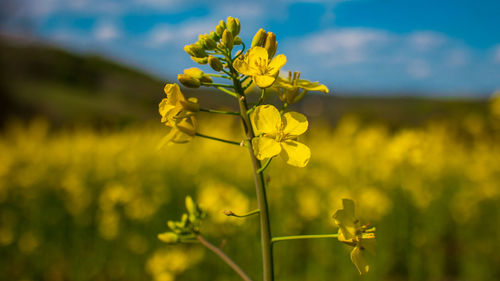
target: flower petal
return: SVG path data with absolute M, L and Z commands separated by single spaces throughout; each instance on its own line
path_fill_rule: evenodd
M 308 122 L 306 116 L 300 113 L 296 112 L 288 112 L 283 115 L 284 127 L 284 134 L 289 136 L 294 137 L 298 136 L 302 134 L 307 130 L 308 126 Z
M 358 227 L 359 221 L 356 219 L 354 211 L 354 202 L 349 199 L 343 199 L 343 209 L 336 211 L 333 217 L 335 222 L 339 228 L 339 235 L 338 240 L 342 242 L 350 242 L 356 235 L 356 230 Z
M 272 134 L 276 134 L 281 125 L 281 116 L 278 110 L 274 106 L 270 105 L 262 105 L 257 107 L 251 116 L 251 120 L 253 125 L 255 135 L 259 135 L 263 133 Z
M 235 69 L 235 70 L 244 75 L 253 75 L 254 73 L 249 67 L 248 61 L 244 59 L 238 59 L 233 62 L 233 66 Z
M 268 62 L 268 53 L 266 49 L 257 45 L 249 50 L 247 55 L 248 61 L 250 68 L 260 69 L 262 65 L 263 66 L 267 66 Z
M 275 82 L 276 78 L 275 76 L 259 75 L 253 77 L 256 85 L 261 88 L 265 88 L 269 87 Z
M 282 147 L 281 156 L 283 157 L 287 164 L 298 167 L 305 167 L 308 163 L 311 155 L 310 150 L 307 146 L 303 144 L 296 141 L 285 141 L 280 143 Z
M 281 54 L 277 56 L 269 63 L 269 64 L 267 68 L 270 75 L 273 75 L 280 72 L 278 71 L 286 64 L 287 60 L 285 55 Z
M 164 91 L 167 96 L 168 103 L 174 105 L 175 105 L 181 100 L 185 100 L 185 99 L 178 85 L 179 84 L 174 83 L 172 84 L 166 84 L 164 88 Z
M 352 251 L 350 257 L 351 255 L 351 260 L 358 270 L 361 276 L 368 272 L 370 267 L 369 266 L 364 256 L 363 255 L 364 250 L 363 250 L 359 247 L 355 247 Z
M 279 143 L 274 139 L 268 137 L 262 136 L 258 137 L 256 137 L 252 139 L 252 144 L 254 151 L 254 153 L 257 159 L 261 160 L 272 157 L 279 154 L 281 151 L 281 147 Z
M 311 82 L 307 80 L 299 80 L 297 84 L 299 87 L 309 91 L 319 91 L 325 93 L 329 93 L 329 89 L 324 85 L 323 84 L 319 84 L 319 82 Z

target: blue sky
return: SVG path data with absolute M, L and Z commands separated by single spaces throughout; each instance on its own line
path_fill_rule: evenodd
M 302 71 L 302 77 L 321 81 L 336 91 L 363 94 L 385 94 L 408 93 L 424 95 L 461 96 L 486 96 L 500 88 L 500 1 L 427 0 L 411 1 L 396 0 L 320 1 L 249 1 L 143 0 L 17 0 L 24 4 L 16 15 L 31 19 L 36 35 L 66 47 L 80 51 L 98 53 L 140 68 L 165 78 L 171 77 L 194 64 L 183 51 L 183 46 L 196 41 L 197 35 L 214 29 L 218 21 L 230 15 L 240 18 L 242 25 L 242 38 L 248 42 L 260 27 L 277 34 L 279 45 L 278 53 L 287 54 L 288 62 L 284 69 Z M 10 32 L 16 32 L 15 20 L 9 27 Z

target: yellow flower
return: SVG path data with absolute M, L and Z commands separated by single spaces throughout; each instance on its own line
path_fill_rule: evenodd
M 268 105 L 263 105 L 256 108 L 251 117 L 256 137 L 252 139 L 252 144 L 256 157 L 261 160 L 275 156 L 279 154 L 283 157 L 288 164 L 299 167 L 306 166 L 310 158 L 310 149 L 305 145 L 294 140 L 306 131 L 308 126 L 307 118 L 302 114 L 295 112 L 288 112 L 281 116 L 279 112 L 274 106 Z
M 300 79 L 300 72 L 294 72 L 293 76 L 291 71 L 289 70 L 288 79 L 278 77 L 273 87 L 276 90 L 281 101 L 291 104 L 295 103 L 301 100 L 305 95 L 309 91 L 319 91 L 325 93 L 329 93 L 329 89 L 324 85 L 317 82 L 312 82 L 305 80 Z
M 354 201 L 347 199 L 343 199 L 343 209 L 337 210 L 333 217 L 339 229 L 338 234 L 338 240 L 346 244 L 354 247 L 351 253 L 351 259 L 361 275 L 362 275 L 368 272 L 370 268 L 364 256 L 364 252 L 367 250 L 371 252 L 374 252 L 375 233 L 374 235 L 375 228 L 369 228 L 369 226 L 362 226 L 359 221 L 355 216 L 354 209 Z
M 194 114 L 200 109 L 196 98 L 190 98 L 186 100 L 179 88 L 178 84 L 167 84 L 164 89 L 167 97 L 162 100 L 159 105 L 159 112 L 162 117 L 161 122 L 165 123 L 165 125 L 172 128 L 169 134 L 163 139 L 162 143 L 184 143 L 189 141 L 196 133 L 197 123 Z
M 262 88 L 266 88 L 272 85 L 275 81 L 280 69 L 286 64 L 286 56 L 282 54 L 279 55 L 270 61 L 268 51 L 262 47 L 256 46 L 251 48 L 243 58 L 237 59 L 233 64 L 233 66 L 240 74 L 251 76 L 258 87 Z

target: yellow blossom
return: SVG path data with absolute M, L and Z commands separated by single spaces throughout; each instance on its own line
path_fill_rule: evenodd
M 200 109 L 196 98 L 190 98 L 186 100 L 181 91 L 178 85 L 174 83 L 175 84 L 167 84 L 164 89 L 167 97 L 162 100 L 159 105 L 159 112 L 162 117 L 161 122 L 165 123 L 165 125 L 172 128 L 169 134 L 163 139 L 162 143 L 182 143 L 187 142 L 195 135 L 197 124 L 194 114 Z
M 359 221 L 355 216 L 354 207 L 354 201 L 347 199 L 343 199 L 343 209 L 337 210 L 333 217 L 339 229 L 338 234 L 338 240 L 346 244 L 354 247 L 351 253 L 351 259 L 361 275 L 366 274 L 370 268 L 364 256 L 364 252 L 367 250 L 374 252 L 375 233 L 374 235 L 375 228 L 370 228 L 367 226 L 362 226 Z
M 243 58 L 236 60 L 233 64 L 233 66 L 240 74 L 251 76 L 258 87 L 262 88 L 266 88 L 272 85 L 275 81 L 280 69 L 286 64 L 286 55 L 280 54 L 270 61 L 268 52 L 265 48 L 256 46 L 251 48 Z
M 284 158 L 287 163 L 293 166 L 302 167 L 306 166 L 310 158 L 310 149 L 305 145 L 296 141 L 296 138 L 307 130 L 308 124 L 307 118 L 302 114 L 295 112 L 288 112 L 281 116 L 279 112 L 274 106 L 268 105 L 263 105 L 256 108 L 251 117 L 256 137 L 252 139 L 252 144 L 256 157 L 261 160 L 275 156 L 279 154 Z
M 295 103 L 301 100 L 305 95 L 309 91 L 317 91 L 325 93 L 329 93 L 329 89 L 324 85 L 317 82 L 311 82 L 307 80 L 300 79 L 300 72 L 293 72 L 289 71 L 288 79 L 277 77 L 276 84 L 275 82 L 272 88 L 276 90 L 281 101 L 291 104 Z

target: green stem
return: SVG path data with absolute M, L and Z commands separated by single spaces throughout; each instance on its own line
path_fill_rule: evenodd
M 260 174 L 264 172 L 264 170 L 268 167 L 271 162 L 271 160 L 274 158 L 272 157 L 270 158 L 266 161 L 266 162 L 263 167 L 262 167 L 256 172 Z
M 205 74 L 208 76 L 222 78 L 227 79 L 231 79 L 231 77 L 226 75 L 212 74 Z
M 291 236 L 273 237 L 272 239 L 272 243 L 275 243 L 281 241 L 295 240 L 312 239 L 334 238 L 338 238 L 338 234 L 322 234 L 318 235 L 299 235 Z
M 288 105 L 289 104 L 285 102 L 283 105 L 282 109 L 281 109 L 280 113 L 282 116 L 287 109 Z
M 232 216 L 240 218 L 248 217 L 254 215 L 259 214 L 260 212 L 260 210 L 258 209 L 251 211 L 241 215 L 238 215 L 234 213 L 232 211 L 226 210 L 222 212 L 227 216 Z
M 262 89 L 261 91 L 261 95 L 257 103 L 251 108 L 246 112 L 249 114 L 254 111 L 256 107 L 260 105 L 264 99 L 265 93 L 265 89 Z
M 255 137 L 249 117 L 247 113 L 248 108 L 242 87 L 239 79 L 239 75 L 233 67 L 231 62 L 229 66 L 235 90 L 239 95 L 238 101 L 239 101 L 240 112 L 242 117 L 242 122 L 246 133 L 249 153 L 250 158 L 251 158 L 258 205 L 260 212 L 260 221 L 261 239 L 262 257 L 264 281 L 274 281 L 273 259 L 271 239 L 271 231 L 269 219 L 267 196 L 266 197 L 265 181 L 263 173 L 256 172 L 261 168 L 261 163 L 255 156 L 251 141 Z M 226 56 L 230 56 L 230 54 L 226 54 Z
M 222 87 L 216 87 L 216 88 L 225 93 L 234 97 L 238 98 L 238 94 L 237 94 Z
M 228 140 L 223 139 L 215 137 L 209 136 L 199 133 L 195 133 L 196 136 L 205 138 L 221 142 L 225 143 L 232 144 L 240 146 L 242 146 L 242 143 Z
M 234 115 L 238 115 L 239 117 L 240 113 L 238 112 L 225 111 L 210 109 L 200 108 L 200 111 L 204 112 L 220 114 Z
M 244 280 L 247 281 L 252 281 L 246 273 L 230 258 L 220 249 L 212 244 L 206 240 L 200 235 L 198 235 L 197 238 L 200 243 L 217 255 L 228 265 Z
M 230 88 L 234 88 L 234 86 L 226 84 L 216 83 L 202 83 L 203 86 L 212 86 L 217 87 Z

